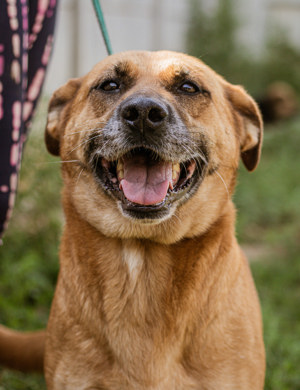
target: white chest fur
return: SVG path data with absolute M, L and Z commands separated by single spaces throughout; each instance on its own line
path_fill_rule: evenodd
M 131 282 L 135 284 L 137 280 L 143 266 L 145 258 L 145 252 L 144 248 L 140 247 L 136 241 L 131 240 L 127 240 L 123 242 L 122 251 L 122 258 L 123 262 L 127 265 L 129 275 Z

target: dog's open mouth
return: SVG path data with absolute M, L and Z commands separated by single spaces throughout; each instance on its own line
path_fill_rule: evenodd
M 201 174 L 199 167 L 195 159 L 188 160 L 182 163 L 176 162 L 166 161 L 160 157 L 157 153 L 145 148 L 136 148 L 114 161 L 109 161 L 104 158 L 99 159 L 96 169 L 96 173 L 104 189 L 120 200 L 122 205 L 123 210 L 135 212 L 134 216 L 140 218 L 157 218 L 157 212 L 167 211 L 172 203 L 187 194 L 196 183 L 200 182 Z

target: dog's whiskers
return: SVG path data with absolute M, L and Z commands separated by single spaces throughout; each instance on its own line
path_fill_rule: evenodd
M 100 130 L 101 128 L 96 129 L 94 128 L 90 129 L 82 129 L 82 130 L 70 133 L 64 135 L 64 137 L 66 137 L 77 134 L 87 132 L 92 132 L 96 130 Z
M 78 184 L 82 173 L 84 169 L 83 167 L 80 171 L 76 181 L 75 189 L 76 188 Z
M 103 153 L 103 152 L 106 148 L 110 141 L 108 140 L 106 140 L 103 144 L 100 149 L 97 150 L 95 154 L 97 155 L 97 162 L 100 156 L 101 157 Z
M 87 120 L 77 125 L 75 125 L 74 130 L 82 128 L 88 126 L 92 125 L 94 127 L 99 125 L 100 124 L 106 124 L 106 121 L 97 121 L 90 119 L 91 120 Z
M 67 137 L 72 135 L 77 134 L 88 132 L 93 132 L 100 131 L 104 128 L 100 127 L 94 127 L 92 128 L 79 130 L 79 131 L 74 132 L 67 134 L 64 135 L 64 137 Z
M 86 144 L 90 141 L 97 138 L 101 136 L 101 134 L 97 134 L 96 136 L 92 137 L 88 137 L 84 138 L 84 140 L 80 143 L 67 154 L 70 154 L 77 149 Z
M 224 185 L 225 188 L 227 193 L 228 199 L 229 201 L 230 197 L 230 196 L 227 184 L 226 183 L 222 176 L 219 172 L 215 171 L 215 173 L 220 179 Z
M 106 124 L 106 121 L 99 121 L 89 120 L 84 122 L 79 125 L 75 125 L 74 130 L 77 130 L 71 133 L 65 134 L 64 137 L 69 136 L 76 134 L 78 134 L 84 132 L 90 132 L 94 131 L 101 130 L 104 128 L 102 127 L 97 127 L 100 125 Z M 92 125 L 93 127 L 91 128 L 90 126 Z M 87 127 L 89 128 L 86 128 Z
M 79 163 L 82 161 L 78 160 L 68 160 L 64 161 L 61 160 L 57 161 L 43 162 L 37 163 L 37 165 L 52 164 L 57 164 L 72 163 Z

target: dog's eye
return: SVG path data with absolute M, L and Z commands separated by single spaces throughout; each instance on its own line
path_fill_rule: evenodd
M 111 80 L 107 80 L 100 85 L 98 89 L 102 90 L 106 92 L 110 92 L 117 91 L 120 89 L 120 86 L 118 82 Z
M 191 82 L 187 82 L 187 81 L 185 82 L 178 87 L 179 91 L 189 94 L 194 94 L 200 91 L 200 88 L 195 84 Z

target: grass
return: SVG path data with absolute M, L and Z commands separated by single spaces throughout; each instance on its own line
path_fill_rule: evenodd
M 46 326 L 58 270 L 58 248 L 62 222 L 62 214 L 60 204 L 60 190 L 61 184 L 58 160 L 50 156 L 46 151 L 43 140 L 46 114 L 46 101 L 41 106 L 28 141 L 25 147 L 16 206 L 8 230 L 3 239 L 4 245 L 0 249 L 0 323 L 4 324 L 15 329 L 30 330 L 42 328 Z M 27 375 L 3 370 L 0 374 L 0 390 L 17 390 L 21 389 L 42 390 L 46 388 L 43 377 L 38 375 Z
M 299 174 L 298 165 L 300 161 L 299 152 L 300 135 L 299 128 L 299 118 L 286 122 L 279 123 L 277 126 L 267 127 L 265 133 L 261 162 L 257 170 L 253 173 L 249 174 L 243 169 L 241 169 L 235 202 L 239 211 L 238 226 L 238 230 L 240 239 L 252 242 L 263 239 L 267 244 L 279 243 L 285 244 L 285 240 L 291 238 L 294 243 L 299 228 L 300 212 L 299 201 L 300 197 Z
M 235 197 L 238 213 L 237 234 L 242 245 L 265 248 L 262 254 L 252 262 L 252 269 L 262 304 L 267 355 L 267 365 L 266 390 L 300 390 L 300 304 L 300 209 L 299 205 L 300 193 L 299 177 L 300 157 L 299 149 L 300 141 L 300 117 L 266 129 L 265 141 L 260 165 L 256 171 L 250 174 L 241 166 L 239 181 Z M 50 157 L 44 148 L 43 135 L 45 110 L 41 110 L 36 119 L 32 132 L 25 150 L 17 201 L 13 216 L 4 239 L 4 245 L 0 250 L 0 322 L 17 329 L 35 329 L 45 327 L 53 294 L 58 268 L 58 259 L 57 254 L 62 222 L 59 194 L 61 184 L 57 159 Z M 21 374 L 4 370 L 0 373 L 0 390 L 46 389 L 42 376 Z
M 300 331 L 300 308 L 299 304 L 300 294 L 300 262 L 299 247 L 296 251 L 296 246 L 286 250 L 285 256 L 275 256 L 271 259 L 266 259 L 262 262 L 256 262 L 252 267 L 253 273 L 255 278 L 263 308 L 265 341 L 267 352 L 267 368 L 266 389 L 279 390 L 293 390 L 300 389 L 300 373 L 299 369 L 300 353 L 300 343 L 299 339 Z
M 275 126 L 266 128 L 263 152 L 261 162 L 256 172 L 249 175 L 245 169 L 241 169 L 239 183 L 235 197 L 235 202 L 239 211 L 237 228 L 239 240 L 246 245 L 259 246 L 264 246 L 264 255 L 252 262 L 252 270 L 261 301 L 264 321 L 264 333 L 267 355 L 267 372 L 265 390 L 300 390 L 300 372 L 299 368 L 300 356 L 300 248 L 300 191 L 299 178 L 300 156 L 299 152 L 300 136 L 300 117 L 287 122 L 283 122 Z

